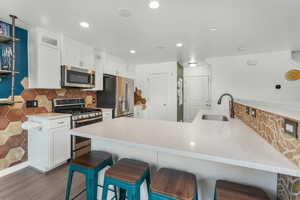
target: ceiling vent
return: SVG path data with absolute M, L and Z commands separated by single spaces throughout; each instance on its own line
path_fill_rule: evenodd
M 258 62 L 257 60 L 247 60 L 247 62 L 246 62 L 248 66 L 255 66 L 259 63 Z
M 132 16 L 132 15 L 131 11 L 127 8 L 120 8 L 118 11 L 119 15 L 122 17 L 127 18 L 131 16 Z

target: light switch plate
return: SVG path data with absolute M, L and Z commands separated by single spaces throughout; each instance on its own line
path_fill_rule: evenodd
M 290 119 L 285 119 L 284 122 L 284 129 L 285 133 L 286 133 L 297 139 L 298 139 L 298 125 L 297 121 L 289 120 Z
M 253 109 L 252 107 L 251 112 L 251 116 L 255 118 L 256 118 L 256 109 Z
M 30 101 L 26 101 L 26 107 L 29 108 L 34 108 L 38 107 L 38 101 L 36 100 L 28 100 Z
M 294 132 L 295 131 L 295 127 L 293 125 L 289 124 L 285 124 L 285 128 L 287 132 Z

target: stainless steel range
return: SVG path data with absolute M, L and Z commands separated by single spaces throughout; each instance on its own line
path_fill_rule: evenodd
M 71 121 L 71 126 L 72 128 L 76 128 L 87 125 L 99 122 L 101 122 L 103 118 L 102 117 L 102 113 L 101 109 L 91 108 L 86 108 L 85 105 L 85 100 L 83 99 L 77 98 L 74 98 L 70 99 L 54 99 L 53 102 L 53 112 L 62 113 L 67 113 L 72 114 Z M 82 155 L 91 151 L 91 140 L 89 139 L 77 136 L 72 136 L 71 141 L 71 148 L 72 156 L 71 154 L 72 159 Z

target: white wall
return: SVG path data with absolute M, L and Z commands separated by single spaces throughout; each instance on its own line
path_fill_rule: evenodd
M 185 76 L 192 75 L 199 75 L 209 73 L 211 73 L 211 91 L 212 105 L 216 106 L 216 102 L 220 95 L 226 92 L 232 93 L 235 98 L 266 101 L 294 104 L 300 100 L 300 81 L 287 81 L 285 78 L 285 73 L 291 69 L 300 68 L 291 58 L 291 52 L 287 51 L 283 51 L 279 52 L 272 52 L 257 54 L 211 58 L 206 60 L 210 67 L 185 68 Z M 147 80 L 151 73 L 167 72 L 174 73 L 174 85 L 170 84 L 170 89 L 172 92 L 170 96 L 173 106 L 169 115 L 175 118 L 176 116 L 176 83 L 175 79 L 176 69 L 176 62 L 169 62 L 167 63 L 158 63 L 142 65 L 138 65 L 136 68 L 136 85 L 143 90 L 143 95 L 147 98 L 149 97 Z M 221 109 L 228 109 L 228 105 L 225 100 L 222 106 L 216 107 Z M 282 84 L 282 89 L 278 90 L 274 89 L 276 84 Z M 143 118 L 149 119 L 149 117 L 147 110 L 143 114 Z M 257 65 L 248 65 L 247 61 L 255 61 Z
M 148 102 L 146 103 L 149 103 L 149 79 L 151 75 L 151 74 L 168 73 L 169 75 L 169 83 L 168 104 L 168 120 L 173 121 L 177 121 L 177 90 L 176 92 L 177 84 L 177 62 L 167 62 L 163 63 L 158 63 L 139 65 L 136 66 L 136 73 L 135 85 L 140 89 L 142 89 L 142 95 Z M 140 117 L 146 119 L 150 119 L 150 115 L 149 106 L 143 112 Z
M 295 102 L 300 100 L 300 81 L 296 81 L 292 82 L 285 79 L 285 73 L 290 70 L 297 67 L 295 63 L 291 59 L 291 55 L 289 51 L 285 51 L 281 52 L 277 52 L 257 54 L 249 55 L 224 57 L 207 59 L 207 62 L 211 65 L 212 73 L 212 97 L 215 102 L 221 94 L 227 92 L 232 93 L 235 98 L 240 98 L 244 99 L 268 101 L 276 101 L 284 103 L 289 102 Z M 257 65 L 251 66 L 246 64 L 248 60 L 257 62 Z M 282 84 L 282 90 L 275 90 L 275 84 Z

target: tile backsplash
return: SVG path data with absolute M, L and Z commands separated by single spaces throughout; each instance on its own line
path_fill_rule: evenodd
M 52 98 L 84 98 L 86 102 L 86 106 L 91 107 L 96 107 L 95 103 L 93 103 L 93 98 L 96 98 L 96 93 L 89 91 L 84 91 L 77 89 L 46 90 L 44 89 L 26 89 L 18 96 L 16 96 L 16 101 L 20 102 L 11 106 L 1 106 L 0 109 L 0 170 L 10 167 L 27 160 L 27 132 L 21 129 L 22 122 L 26 121 L 26 115 L 31 114 L 35 114 L 48 112 L 52 112 Z M 38 100 L 38 108 L 26 108 L 26 100 Z M 24 88 L 26 88 L 27 81 L 25 80 L 21 82 L 23 82 Z
M 248 115 L 246 111 L 246 106 L 236 103 L 234 107 L 235 111 L 237 117 L 254 130 L 278 151 L 280 152 L 300 168 L 300 140 L 297 139 L 284 132 L 284 122 L 285 118 L 281 116 L 264 111 L 256 109 L 256 116 Z M 300 122 L 298 121 L 298 131 L 300 131 Z

